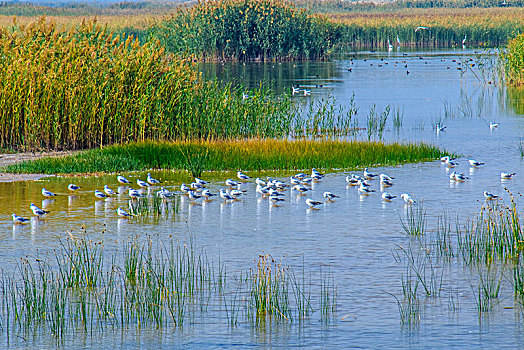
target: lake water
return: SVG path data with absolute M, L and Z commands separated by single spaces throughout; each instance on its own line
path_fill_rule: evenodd
M 441 297 L 421 297 L 420 323 L 414 329 L 401 325 L 396 297 L 402 297 L 402 278 L 406 271 L 406 264 L 395 257 L 400 247 L 416 246 L 417 239 L 405 234 L 400 221 L 409 209 L 398 197 L 390 203 L 382 202 L 377 179 L 370 182 L 377 192 L 369 196 L 359 196 L 356 188 L 346 186 L 345 176 L 362 170 L 328 172 L 306 197 L 285 191 L 286 201 L 277 208 L 258 196 L 253 181 L 241 185 L 248 192 L 241 200 L 231 203 L 216 200 L 194 204 L 185 196 L 176 197 L 177 213 L 153 220 L 119 219 L 114 210 L 120 205 L 127 206 L 128 198 L 125 194 L 106 200 L 97 200 L 92 193 L 106 184 L 117 190 L 116 174 L 94 177 L 48 178 L 35 182 L 0 183 L 0 231 L 3 248 L 0 257 L 5 271 L 14 271 L 19 258 L 44 257 L 58 247 L 70 230 L 76 235 L 84 225 L 91 239 L 105 241 L 108 251 L 135 235 L 162 242 L 173 239 L 204 248 L 209 259 L 223 262 L 232 274 L 252 268 L 259 254 L 269 254 L 291 266 L 304 266 L 315 274 L 322 268 L 333 276 L 337 287 L 337 310 L 328 325 L 315 312 L 306 323 L 277 323 L 261 330 L 246 321 L 230 328 L 219 310 L 202 315 L 202 319 L 175 330 L 141 329 L 66 337 L 63 347 L 82 348 L 87 346 L 123 348 L 221 348 L 240 347 L 285 348 L 292 347 L 329 348 L 370 347 L 375 348 L 520 347 L 523 342 L 522 311 L 514 305 L 511 271 L 505 271 L 499 298 L 493 310 L 479 317 L 475 301 L 479 277 L 476 271 L 459 263 L 438 264 L 437 269 L 444 270 Z M 373 104 L 380 113 L 388 105 L 400 112 L 402 125 L 394 128 L 392 113 L 388 118 L 384 140 L 422 141 L 434 144 L 459 155 L 457 170 L 471 177 L 463 183 L 449 182 L 449 169 L 439 161 L 371 169 L 375 173 L 384 172 L 395 178 L 393 186 L 386 190 L 393 194 L 410 193 L 426 206 L 428 237 L 435 233 L 438 216 L 447 211 L 454 227 L 456 215 L 463 222 L 477 214 L 484 203 L 483 191 L 490 191 L 508 200 L 507 188 L 515 194 L 524 192 L 524 161 L 518 149 L 519 137 L 524 137 L 524 119 L 513 96 L 480 72 L 478 55 L 472 50 L 417 52 L 358 52 L 330 62 L 248 63 L 200 64 L 205 77 L 241 82 L 248 87 L 257 86 L 261 81 L 270 82 L 276 91 L 291 93 L 291 85 L 299 85 L 300 93 L 291 97 L 302 107 L 332 95 L 339 104 L 347 105 L 354 94 L 360 127 L 365 127 L 367 113 Z M 52 212 L 43 220 L 32 219 L 28 225 L 12 225 L 11 212 L 30 218 L 30 202 Z M 166 187 L 175 190 L 184 182 L 192 182 L 187 174 L 151 170 L 152 175 L 163 180 Z M 10 346 L 54 348 L 48 337 L 43 335 L 28 339 L 10 339 Z M 305 203 L 306 198 L 321 200 L 323 191 L 330 191 L 342 197 L 313 211 Z M 211 182 L 209 188 L 217 194 L 226 178 L 233 178 L 236 174 L 210 173 L 201 176 Z M 247 173 L 254 177 L 272 176 L 283 180 L 293 173 Z M 40 192 L 43 187 L 60 194 L 51 200 L 44 200 Z M 468 158 L 474 158 L 487 164 L 479 169 L 470 168 Z M 518 173 L 513 180 L 501 181 L 500 171 Z M 67 184 L 73 182 L 83 188 L 73 195 L 68 193 Z M 147 174 L 125 174 L 133 182 Z M 445 132 L 436 133 L 436 123 L 447 126 Z M 500 122 L 499 128 L 490 129 L 489 122 Z M 311 96 L 304 96 L 302 89 L 311 90 Z

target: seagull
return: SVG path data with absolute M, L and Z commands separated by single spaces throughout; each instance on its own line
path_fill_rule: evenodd
M 502 180 L 503 179 L 511 179 L 512 177 L 513 176 L 517 174 L 515 173 L 511 173 L 501 172 L 500 176 Z
M 294 94 L 298 94 L 299 92 L 299 88 L 297 87 L 292 86 L 292 88 L 291 86 L 293 96 Z
M 119 175 L 118 177 L 117 175 L 117 181 L 122 184 L 128 184 L 130 183 L 129 180 L 128 180 L 124 177 Z
M 251 178 L 250 176 L 244 174 L 240 171 L 237 171 L 237 178 L 239 178 L 241 180 L 247 180 Z
M 364 195 L 368 195 L 376 191 L 374 190 L 373 190 L 364 185 L 363 181 L 362 183 L 361 181 L 358 190 L 360 194 Z
M 468 160 L 471 167 L 481 167 L 479 166 L 486 164 L 483 162 L 479 162 L 474 159 L 470 159 Z
M 51 197 L 56 196 L 56 194 L 52 192 L 47 190 L 48 189 L 43 188 L 42 191 L 41 190 L 43 196 L 49 198 L 47 197 Z
M 143 187 L 150 187 L 152 186 L 148 183 L 139 179 L 136 180 L 138 181 L 136 181 L 138 185 L 138 186 Z
M 285 199 L 278 196 L 270 196 L 269 198 L 273 203 L 274 204 L 278 203 L 280 201 L 285 201 Z
M 313 180 L 318 181 L 322 180 L 323 178 L 323 176 L 318 174 L 312 174 L 311 177 Z
M 487 200 L 492 200 L 496 198 L 499 198 L 499 196 L 498 196 L 486 191 L 484 191 L 484 196 L 486 199 Z
M 249 98 L 249 95 L 248 94 L 243 92 L 242 95 L 242 99 L 245 100 Z
M 324 174 L 320 173 L 317 169 L 313 168 L 312 169 L 312 176 L 315 175 L 320 176 L 324 176 Z
M 393 44 L 392 46 L 389 39 L 387 40 L 388 50 L 392 50 L 393 48 Z
M 490 129 L 490 130 L 494 130 L 493 129 L 498 127 L 500 124 L 501 123 L 491 122 L 489 123 Z
M 380 183 L 383 187 L 384 186 L 388 187 L 393 185 L 392 178 L 385 174 L 380 174 Z
M 452 168 L 459 164 L 460 163 L 458 163 L 451 161 L 449 157 L 444 161 L 446 162 L 444 162 L 447 167 Z
M 405 202 L 405 203 L 409 204 L 416 203 L 416 202 L 410 195 L 406 193 L 402 193 L 401 196 L 401 197 Z
M 309 90 L 304 89 L 303 91 L 304 95 L 304 96 L 308 96 L 311 95 L 311 91 Z
M 415 30 L 416 33 L 418 30 L 427 30 L 431 31 L 429 27 L 425 26 L 418 26 Z
M 310 208 L 314 208 L 318 205 L 323 204 L 323 202 L 313 200 L 313 199 L 308 198 L 307 200 L 306 198 L 306 203 Z
M 269 195 L 272 196 L 285 196 L 285 195 L 272 188 L 269 188 L 268 191 Z
M 302 193 L 306 192 L 310 190 L 309 188 L 302 185 L 296 185 L 291 188 L 294 190 L 296 190 Z
M 335 198 L 339 198 L 341 197 L 330 192 L 324 192 L 323 195 L 323 197 L 327 199 L 327 201 L 331 201 L 332 200 Z
M 290 176 L 290 181 L 291 185 L 297 185 L 301 183 L 301 180 L 293 176 Z
M 161 189 L 156 193 L 157 197 L 165 198 L 169 198 L 173 197 L 173 193 L 169 191 L 163 187 L 161 187 Z
M 240 196 L 244 194 L 245 192 L 245 190 L 241 190 L 233 189 L 229 191 L 230 196 L 231 196 L 235 199 Z
M 191 190 L 189 191 L 188 192 L 189 198 L 192 200 L 196 200 L 202 197 L 201 196 L 201 195 L 196 194 L 196 192 L 192 190 Z
M 180 190 L 184 193 L 186 194 L 192 189 L 185 184 L 185 183 L 182 183 L 180 187 Z
M 121 206 L 117 208 L 117 214 L 122 217 L 131 217 L 134 215 L 129 214 L 126 210 L 125 212 L 124 208 Z
M 393 199 L 397 197 L 398 196 L 394 196 L 387 192 L 383 192 L 381 196 L 384 201 L 391 201 Z
M 446 128 L 447 127 L 440 124 L 436 124 L 436 129 L 437 133 L 442 132 L 444 132 Z
M 301 180 L 303 184 L 308 184 L 308 185 L 314 180 L 310 177 L 306 177 Z
M 379 175 L 377 174 L 375 174 L 368 171 L 368 168 L 365 168 L 364 173 L 363 173 L 365 178 L 368 179 L 373 179 Z
M 162 183 L 160 181 L 151 177 L 150 173 L 148 173 L 147 180 L 148 183 L 152 185 L 158 184 Z
M 15 225 L 16 224 L 23 224 L 31 220 L 17 215 L 14 212 L 12 215 L 12 219 Z
M 129 189 L 129 191 L 128 193 L 131 198 L 140 198 L 145 196 L 140 192 L 140 190 L 133 189 Z
M 107 195 L 111 196 L 112 195 L 119 194 L 119 192 L 113 190 L 108 187 L 108 185 L 105 185 L 104 187 L 104 191 Z
M 41 209 L 38 207 L 33 203 L 30 204 L 30 209 L 32 210 L 33 214 L 39 217 L 44 216 L 44 215 L 49 213 L 50 212 L 42 209 Z
M 441 162 L 445 162 L 444 163 L 448 161 L 454 160 L 456 158 L 450 158 L 450 156 L 444 156 L 440 158 Z
M 467 34 L 466 34 L 463 39 L 462 41 L 462 45 L 465 45 L 467 37 Z
M 198 191 L 203 189 L 204 187 L 204 186 L 196 182 L 192 182 L 190 185 L 191 189 Z
M 370 184 L 366 182 L 366 180 L 361 179 L 359 180 L 358 180 L 357 184 L 362 187 L 368 187 L 372 186 Z
M 397 34 L 396 38 L 398 46 L 402 45 L 401 44 L 400 40 L 398 35 Z
M 71 191 L 75 191 L 79 189 L 80 189 L 80 187 L 76 185 L 71 183 L 71 184 L 68 185 L 68 189 Z
M 94 193 L 95 197 L 102 199 L 103 198 L 107 198 L 108 196 L 108 195 L 98 190 L 95 190 Z
M 464 182 L 466 180 L 470 178 L 464 175 L 465 174 L 457 173 L 455 171 L 450 175 L 450 179 L 456 181 L 460 182 Z
M 202 192 L 202 196 L 206 199 L 208 199 L 214 196 L 216 196 L 216 194 L 214 194 L 208 189 L 204 189 Z
M 264 187 L 266 186 L 266 182 L 265 182 L 258 177 L 257 177 L 255 181 L 256 184 L 260 186 Z
M 225 182 L 226 185 L 232 187 L 238 187 L 239 185 L 239 183 L 231 179 L 227 179 Z
M 199 178 L 195 178 L 195 182 L 201 185 L 205 185 L 209 183 L 208 182 L 203 180 Z
M 351 176 L 346 176 L 346 181 L 349 185 L 353 186 L 357 185 L 360 179 L 359 179 L 360 177 L 353 174 L 349 175 Z
M 234 200 L 234 198 L 230 195 L 228 194 L 226 190 L 222 189 L 220 189 L 220 197 L 225 201 L 230 200 Z
M 299 179 L 303 179 L 303 178 L 307 177 L 307 175 L 303 173 L 299 173 L 294 176 L 294 177 Z
M 268 189 L 266 187 L 259 185 L 257 185 L 256 190 L 256 192 L 261 194 L 263 196 L 270 194 L 269 193 Z

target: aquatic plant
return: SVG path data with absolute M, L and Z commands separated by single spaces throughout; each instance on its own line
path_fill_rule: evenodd
M 332 276 L 320 274 L 319 281 L 303 280 L 291 273 L 292 269 L 281 262 L 276 262 L 268 255 L 260 256 L 255 269 L 240 273 L 229 282 L 224 264 L 214 265 L 207 257 L 204 251 L 195 249 L 192 243 L 179 244 L 171 240 L 155 243 L 149 239 L 141 240 L 137 237 L 122 243 L 121 249 L 106 252 L 104 242 L 89 240 L 84 230 L 76 234 L 70 233 L 69 239 L 61 242 L 59 250 L 49 253 L 50 260 L 37 258 L 22 258 L 13 274 L 9 274 L 4 271 L 0 274 L 0 315 L 2 322 L 1 332 L 9 339 L 16 336 L 36 334 L 49 335 L 60 341 L 69 335 L 77 333 L 94 335 L 103 333 L 107 330 L 181 327 L 197 315 L 213 312 L 215 319 L 223 319 L 230 326 L 237 324 L 239 316 L 249 322 L 254 314 L 257 322 L 276 320 L 290 322 L 295 318 L 302 320 L 318 310 L 323 320 L 334 318 L 336 287 Z M 311 291 L 320 285 L 318 295 L 320 299 L 318 304 L 313 303 Z M 240 313 L 242 305 L 248 312 Z
M 410 205 L 405 208 L 405 220 L 401 216 L 400 220 L 403 229 L 408 235 L 417 236 L 425 234 L 427 218 L 426 209 L 422 201 L 417 205 Z
M 252 139 L 248 140 L 158 142 L 131 143 L 122 145 L 114 145 L 98 149 L 84 151 L 63 157 L 42 158 L 5 167 L 4 171 L 20 173 L 75 173 L 143 170 L 153 168 L 187 170 L 195 174 L 204 170 L 242 170 L 253 171 L 279 169 L 305 169 L 313 167 L 326 169 L 333 168 L 350 168 L 368 166 L 375 164 L 388 165 L 436 159 L 448 153 L 428 144 L 367 142 L 332 140 L 292 140 Z M 187 164 L 190 158 L 191 165 Z
M 153 41 L 140 45 L 137 40 L 116 35 L 92 21 L 85 23 L 64 33 L 42 18 L 37 22 L 13 31 L 5 29 L 0 30 L 0 47 L 4 58 L 0 63 L 0 146 L 27 149 L 73 149 L 99 147 L 109 144 L 145 140 L 176 140 L 254 137 L 278 137 L 287 135 L 292 117 L 291 102 L 283 96 L 277 97 L 265 88 L 248 91 L 249 98 L 243 98 L 239 87 L 221 86 L 216 82 L 203 82 L 191 62 L 167 55 L 162 47 Z
M 199 2 L 191 6 L 179 8 L 169 19 L 159 22 L 151 29 L 152 37 L 159 40 L 170 52 L 188 54 L 200 58 L 247 60 L 294 59 L 312 59 L 325 57 L 338 42 L 340 36 L 338 26 L 330 22 L 324 17 L 313 15 L 302 9 L 298 9 L 291 3 L 283 1 L 263 0 L 212 0 L 214 1 Z

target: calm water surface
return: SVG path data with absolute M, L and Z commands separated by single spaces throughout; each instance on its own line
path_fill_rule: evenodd
M 504 280 L 499 303 L 490 314 L 479 318 L 475 302 L 478 274 L 455 264 L 445 268 L 441 297 L 422 299 L 420 326 L 415 331 L 401 327 L 397 302 L 391 294 L 400 297 L 405 265 L 395 259 L 393 252 L 414 240 L 403 232 L 400 222 L 407 209 L 401 201 L 381 202 L 378 181 L 371 181 L 377 193 L 364 197 L 358 195 L 356 188 L 346 186 L 345 176 L 358 170 L 328 173 L 323 181 L 314 184 L 310 196 L 301 196 L 286 190 L 286 201 L 277 208 L 255 194 L 253 182 L 241 185 L 249 192 L 242 200 L 228 204 L 216 200 L 192 205 L 187 197 L 177 197 L 178 214 L 150 221 L 118 219 L 114 208 L 127 204 L 128 198 L 125 194 L 106 200 L 95 200 L 93 189 L 102 189 L 104 184 L 117 189 L 116 175 L 95 177 L 51 178 L 36 182 L 0 183 L 0 234 L 3 248 L 0 252 L 2 266 L 11 272 L 20 257 L 40 257 L 59 247 L 59 241 L 84 226 L 92 239 L 104 239 L 108 250 L 136 234 L 162 242 L 172 236 L 184 243 L 192 240 L 199 247 L 204 247 L 210 259 L 223 261 L 233 273 L 252 267 L 259 254 L 269 253 L 293 266 L 304 264 L 312 270 L 329 269 L 337 284 L 338 302 L 335 320 L 329 325 L 322 324 L 315 313 L 304 326 L 279 324 L 263 332 L 246 323 L 230 329 L 225 320 L 210 313 L 203 319 L 180 330 L 165 332 L 148 330 L 110 333 L 67 339 L 66 347 L 79 348 L 89 346 L 123 348 L 204 348 L 257 347 L 268 348 L 307 347 L 314 348 L 341 347 L 405 348 L 436 347 L 521 347 L 523 343 L 521 312 L 515 309 L 510 274 Z M 425 141 L 459 154 L 457 170 L 472 178 L 464 183 L 449 183 L 449 171 L 439 161 L 383 168 L 375 167 L 372 172 L 384 172 L 395 177 L 395 185 L 387 190 L 394 194 L 411 193 L 427 207 L 429 236 L 436 228 L 437 216 L 446 211 L 454 222 L 456 214 L 463 222 L 477 213 L 484 202 L 483 191 L 487 190 L 508 199 L 505 187 L 515 194 L 524 191 L 524 161 L 519 154 L 518 139 L 524 135 L 524 119 L 507 93 L 499 87 L 481 82 L 476 54 L 472 51 L 452 51 L 375 53 L 363 52 L 333 62 L 217 64 L 201 64 L 203 76 L 241 82 L 247 86 L 256 86 L 262 81 L 270 82 L 276 90 L 290 92 L 292 84 L 311 90 L 311 96 L 296 95 L 291 97 L 301 106 L 332 95 L 343 106 L 355 95 L 360 126 L 364 126 L 369 109 L 373 104 L 380 112 L 387 104 L 402 112 L 402 127 L 394 128 L 391 115 L 384 136 L 386 140 Z M 45 220 L 33 220 L 27 225 L 13 225 L 9 215 L 14 212 L 30 218 L 30 202 L 52 211 Z M 165 181 L 165 186 L 174 189 L 191 180 L 187 175 L 165 171 L 153 171 L 152 175 Z M 308 209 L 304 198 L 322 199 L 323 191 L 334 192 L 342 197 L 315 210 Z M 235 174 L 215 173 L 202 175 L 212 183 L 209 187 L 215 193 L 224 186 L 222 181 Z M 12 346 L 54 347 L 44 337 L 26 341 L 16 340 Z M 54 200 L 44 200 L 40 193 L 42 186 L 58 194 Z M 467 159 L 472 157 L 487 164 L 481 169 L 470 169 Z M 513 180 L 501 182 L 500 171 L 517 172 Z M 71 181 L 83 187 L 74 195 L 67 193 L 67 185 Z M 438 135 L 434 127 L 438 121 L 448 128 Z M 251 176 L 273 176 L 283 179 L 290 174 L 252 174 Z M 490 131 L 489 121 L 501 122 L 499 128 Z M 126 174 L 134 182 L 137 177 L 144 179 L 146 174 Z M 452 295 L 456 309 L 450 311 L 449 302 Z M 465 64 L 477 66 L 460 70 Z

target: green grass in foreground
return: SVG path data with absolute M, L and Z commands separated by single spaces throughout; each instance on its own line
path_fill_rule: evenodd
M 199 175 L 202 171 L 243 170 L 270 170 L 303 169 L 314 167 L 323 168 L 350 168 L 374 165 L 391 165 L 409 162 L 432 160 L 444 155 L 444 152 L 429 144 L 346 141 L 321 141 L 301 140 L 295 141 L 270 139 L 268 140 L 241 140 L 178 142 L 148 142 L 109 146 L 104 148 L 84 151 L 68 156 L 44 158 L 8 166 L 2 169 L 6 172 L 23 173 L 62 174 L 144 170 L 150 168 L 188 170 L 194 175 Z

